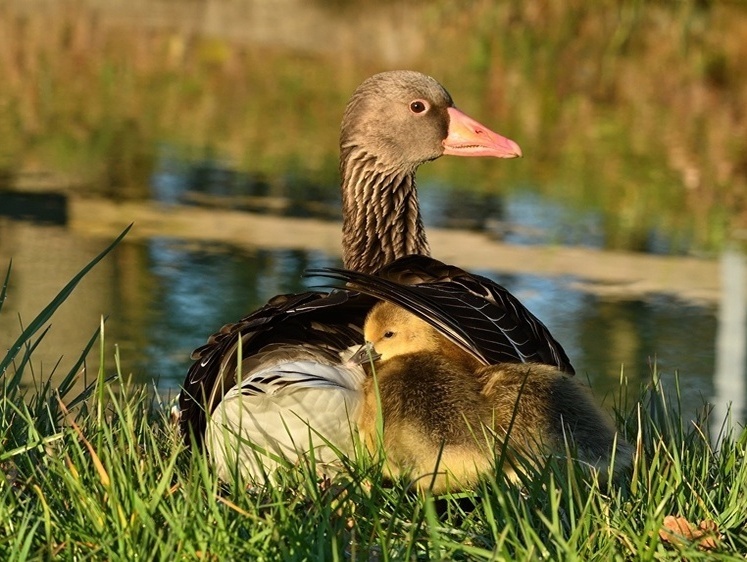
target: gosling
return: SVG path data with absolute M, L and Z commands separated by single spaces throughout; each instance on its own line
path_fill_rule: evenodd
M 381 302 L 369 312 L 364 327 L 365 344 L 354 360 L 366 365 L 367 377 L 364 383 L 364 399 L 358 421 L 359 434 L 372 455 L 383 449 L 387 475 L 393 478 L 409 474 L 420 490 L 429 489 L 435 494 L 472 488 L 481 476 L 494 470 L 496 453 L 504 449 L 503 472 L 515 483 L 526 462 L 536 467 L 536 461 L 548 455 L 565 457 L 570 450 L 577 460 L 597 470 L 602 481 L 619 480 L 632 463 L 632 447 L 616 435 L 614 427 L 606 414 L 596 405 L 583 385 L 555 368 L 539 364 L 511 364 L 485 365 L 417 316 L 391 303 Z M 383 420 L 383 436 L 377 433 L 377 419 Z M 613 472 L 608 474 L 614 452 Z

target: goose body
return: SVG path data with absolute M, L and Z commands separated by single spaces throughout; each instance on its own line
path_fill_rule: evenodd
M 377 299 L 354 290 L 340 289 L 330 293 L 308 292 L 296 295 L 282 295 L 233 324 L 226 325 L 193 353 L 193 362 L 180 393 L 180 427 L 188 445 L 204 445 L 219 475 L 226 480 L 236 477 L 262 478 L 281 462 L 293 462 L 312 449 L 322 465 L 352 451 L 351 431 L 363 405 L 364 369 L 347 361 L 352 349 L 361 346 L 364 319 Z M 415 173 L 419 165 L 444 154 L 512 158 L 522 155 L 518 145 L 492 131 L 457 110 L 445 89 L 434 79 L 413 71 L 393 71 L 373 76 L 361 84 L 348 103 L 343 119 L 340 138 L 343 215 L 343 263 L 347 269 L 366 274 L 381 273 L 402 285 L 412 283 L 448 287 L 474 311 L 462 317 L 483 333 L 468 332 L 489 357 L 499 352 L 505 361 L 540 361 L 573 372 L 566 355 L 539 320 L 503 289 L 430 258 L 415 186 Z M 459 319 L 449 318 L 444 321 L 459 324 Z M 490 310 L 488 317 L 478 311 Z
M 207 428 L 206 443 L 218 472 L 225 479 L 235 476 L 236 472 L 256 478 L 261 474 L 269 475 L 284 461 L 312 453 L 317 467 L 326 472 L 338 461 L 340 453 L 349 453 L 352 449 L 353 422 L 360 414 L 361 397 L 360 389 L 364 376 L 362 370 L 326 363 L 311 351 L 306 359 L 294 358 L 276 363 L 262 370 L 252 372 L 242 383 L 230 388 L 213 413 Z M 239 448 L 235 446 L 237 440 L 244 445 Z M 334 411 L 334 415 L 319 414 Z
M 509 478 L 516 480 L 525 462 L 534 462 L 546 455 L 565 456 L 571 450 L 577 459 L 599 471 L 602 478 L 607 478 L 611 460 L 614 456 L 613 479 L 621 476 L 631 463 L 632 448 L 621 439 L 617 440 L 613 425 L 591 398 L 587 389 L 575 379 L 552 366 L 533 363 L 499 363 L 491 366 L 478 359 L 479 352 L 469 353 L 422 318 L 390 302 L 382 302 L 373 307 L 365 322 L 364 333 L 367 343 L 360 356 L 369 374 L 364 385 L 364 399 L 359 411 L 358 426 L 364 443 L 374 455 L 381 449 L 386 457 L 385 466 L 392 476 L 409 475 L 420 489 L 429 488 L 436 493 L 459 490 L 473 486 L 480 476 L 494 470 L 496 456 L 505 452 L 501 466 Z M 383 435 L 376 432 L 380 419 L 383 425 Z
M 263 307 L 237 322 L 226 326 L 193 354 L 195 361 L 188 374 L 180 399 L 182 432 L 190 445 L 205 445 L 215 470 L 223 480 L 230 481 L 238 477 L 262 480 L 283 462 L 293 462 L 302 455 L 312 452 L 319 467 L 323 469 L 342 454 L 352 452 L 351 422 L 358 414 L 362 398 L 361 389 L 364 373 L 361 368 L 348 363 L 349 349 L 360 344 L 363 318 L 372 305 L 370 298 L 345 291 L 335 291 L 331 293 L 308 292 L 295 295 L 278 295 Z

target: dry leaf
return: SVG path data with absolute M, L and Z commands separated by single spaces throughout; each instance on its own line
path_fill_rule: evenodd
M 698 546 L 705 550 L 712 550 L 717 548 L 717 541 L 721 538 L 721 534 L 718 531 L 718 526 L 715 521 L 709 520 L 702 520 L 699 524 L 699 529 L 703 532 L 702 538 L 700 538 Z
M 700 548 L 704 550 L 714 550 L 717 546 L 717 542 L 720 537 L 717 524 L 711 520 L 702 520 L 696 528 L 685 517 L 665 516 L 662 527 L 659 531 L 660 538 L 665 542 L 675 545 L 680 545 L 686 542 L 693 542 Z

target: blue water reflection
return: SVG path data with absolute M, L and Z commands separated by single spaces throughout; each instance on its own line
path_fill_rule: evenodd
M 251 251 L 226 244 L 192 242 L 166 237 L 156 237 L 140 242 L 127 242 L 110 258 L 111 275 L 97 290 L 112 303 L 106 337 L 120 346 L 123 369 L 144 384 L 156 380 L 160 390 L 176 392 L 191 364 L 190 353 L 224 324 L 236 321 L 277 294 L 297 292 L 328 281 L 302 277 L 307 268 L 340 265 L 339 259 L 320 251 L 258 249 Z M 745 405 L 745 397 L 724 397 L 714 381 L 718 325 L 716 305 L 694 305 L 665 295 L 641 298 L 610 298 L 579 290 L 575 277 L 544 277 L 532 275 L 508 275 L 496 270 L 475 271 L 504 285 L 544 322 L 567 351 L 580 376 L 589 379 L 599 397 L 616 391 L 622 367 L 635 397 L 640 385 L 650 380 L 654 363 L 666 382 L 679 370 L 684 411 L 692 414 L 715 395 Z M 249 209 L 282 215 L 339 219 L 339 189 L 336 175 L 301 180 L 293 170 L 271 180 L 235 170 L 216 156 L 189 163 L 179 151 L 164 144 L 151 182 L 152 198 L 163 203 L 187 203 Z M 427 226 L 479 231 L 517 245 L 568 244 L 605 248 L 605 226 L 599 213 L 572 210 L 527 191 L 505 193 L 478 193 L 462 187 L 423 180 L 419 192 Z M 63 219 L 50 219 L 49 200 L 40 207 L 6 196 L 4 208 L 11 218 L 6 230 L 20 220 L 42 224 Z M 653 231 L 644 245 L 652 251 L 673 251 L 675 247 Z M 745 419 L 745 411 L 738 411 L 737 418 Z
M 225 323 L 236 321 L 277 294 L 301 291 L 308 282 L 301 277 L 306 268 L 339 265 L 337 261 L 316 252 L 260 250 L 251 254 L 238 251 L 226 245 L 212 244 L 189 244 L 179 240 L 164 238 L 155 238 L 137 246 L 149 280 L 144 316 L 139 306 L 125 307 L 116 314 L 121 317 L 115 323 L 124 329 L 113 326 L 121 341 L 123 364 L 143 383 L 155 378 L 162 389 L 175 389 L 182 381 L 190 363 L 189 354 Z
M 237 320 L 279 293 L 295 292 L 324 284 L 326 280 L 302 277 L 307 268 L 339 265 L 339 260 L 320 252 L 262 250 L 250 253 L 224 245 L 197 245 L 158 237 L 140 246 L 150 280 L 149 304 L 147 314 L 138 318 L 136 308 L 120 310 L 115 323 L 130 327 L 119 336 L 123 344 L 122 363 L 143 383 L 156 378 L 162 391 L 173 391 L 179 387 L 190 364 L 189 353 L 225 323 Z M 621 365 L 630 382 L 633 397 L 641 384 L 649 382 L 654 362 L 666 381 L 671 381 L 675 371 L 679 370 L 684 409 L 693 416 L 714 393 L 713 378 L 717 321 L 714 307 L 690 305 L 664 296 L 646 300 L 609 300 L 574 289 L 572 278 L 550 278 L 528 275 L 507 275 L 485 270 L 476 272 L 493 279 L 508 288 L 542 319 L 566 349 L 580 376 L 590 380 L 597 396 L 603 397 L 617 391 Z
M 218 155 L 212 155 L 197 159 L 191 159 L 176 148 L 165 144 L 160 150 L 150 184 L 152 200 L 168 203 L 184 203 L 218 207 L 228 207 L 234 210 L 258 212 L 284 217 L 311 217 L 335 220 L 341 219 L 341 206 L 338 179 L 335 169 L 315 176 L 307 170 L 288 169 L 269 179 L 261 174 L 238 170 Z

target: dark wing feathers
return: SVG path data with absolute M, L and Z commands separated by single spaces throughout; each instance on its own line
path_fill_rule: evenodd
M 373 275 L 332 268 L 310 271 L 312 275 L 323 276 L 347 282 L 350 289 L 390 301 L 412 312 L 441 331 L 455 343 L 487 364 L 503 362 L 537 362 L 552 365 L 569 374 L 575 372 L 563 348 L 552 336 L 547 328 L 520 301 L 504 288 L 490 279 L 469 273 L 425 256 L 413 255 L 396 260 Z
M 311 271 L 307 273 L 347 282 L 350 289 L 390 302 L 412 312 L 427 322 L 467 352 L 473 355 L 479 360 L 485 363 L 489 363 L 488 359 L 484 357 L 479 348 L 467 331 L 462 328 L 459 321 L 449 314 L 448 307 L 440 306 L 446 304 L 444 299 L 434 299 L 424 298 L 423 286 L 409 285 L 402 285 L 383 278 L 344 269 L 325 268 Z M 448 298 L 447 294 L 438 296 Z
M 272 299 L 264 306 L 235 323 L 226 325 L 208 339 L 208 343 L 196 349 L 192 355 L 194 362 L 189 370 L 179 397 L 181 431 L 186 440 L 193 438 L 200 444 L 206 425 L 206 410 L 212 411 L 233 384 L 238 356 L 238 342 L 241 337 L 242 367 L 246 369 L 250 362 L 268 351 L 286 346 L 309 349 L 320 355 L 326 354 L 331 362 L 337 359 L 336 354 L 350 346 L 362 344 L 361 329 L 367 312 L 375 301 L 370 297 L 342 289 L 328 293 L 309 292 L 293 295 L 280 295 Z M 221 380 L 228 377 L 232 380 Z

